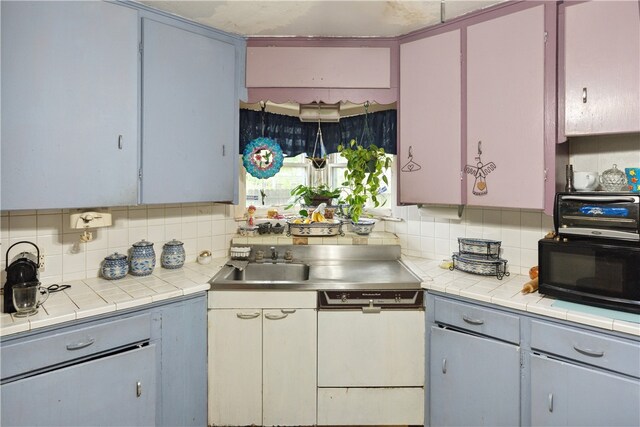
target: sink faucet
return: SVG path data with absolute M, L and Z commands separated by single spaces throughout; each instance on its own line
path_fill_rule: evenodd
M 275 247 L 271 246 L 273 247 L 270 247 L 271 253 L 271 258 L 274 262 L 275 261 L 278 259 L 278 252 L 277 252 Z

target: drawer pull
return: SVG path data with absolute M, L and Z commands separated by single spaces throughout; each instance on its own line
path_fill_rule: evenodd
M 285 318 L 289 315 L 286 313 L 284 313 L 280 315 L 270 314 L 271 313 L 266 313 L 265 316 L 267 319 L 272 320 L 280 320 Z
M 447 370 L 447 362 L 446 358 L 443 358 L 442 363 L 442 373 L 445 374 L 446 374 Z
M 484 324 L 484 320 L 476 319 L 469 318 L 468 316 L 464 315 L 462 317 L 465 322 L 472 325 L 482 325 Z
M 292 314 L 296 312 L 296 310 L 294 309 L 281 309 L 281 312 L 285 314 Z
M 79 342 L 72 344 L 68 344 L 66 345 L 66 349 L 70 351 L 82 349 L 90 346 L 95 343 L 95 339 L 91 338 L 87 339 L 89 340 Z
M 578 347 L 574 345 L 573 348 L 578 352 L 584 355 L 591 357 L 597 357 L 595 358 L 603 357 L 605 353 L 604 351 L 596 351 L 589 349 L 583 349 Z
M 553 412 L 553 393 L 549 393 L 548 398 L 548 408 L 549 412 Z
M 238 318 L 243 319 L 252 319 L 256 318 L 260 316 L 260 313 L 258 312 L 254 313 L 238 313 L 236 314 Z

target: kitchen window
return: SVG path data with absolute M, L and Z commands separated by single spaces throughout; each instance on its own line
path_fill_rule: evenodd
M 347 161 L 337 153 L 329 154 L 326 168 L 320 170 L 313 168 L 307 159 L 306 153 L 293 157 L 285 157 L 281 170 L 273 177 L 266 179 L 258 179 L 246 173 L 242 167 L 241 171 L 244 175 L 244 182 L 240 182 L 242 187 L 244 185 L 246 193 L 244 210 L 246 206 L 253 205 L 260 208 L 278 207 L 281 212 L 292 200 L 290 192 L 294 187 L 300 184 L 318 186 L 325 183 L 331 188 L 342 188 Z M 384 203 L 383 208 L 390 208 L 393 198 L 392 172 L 395 168 L 393 163 L 386 173 L 390 185 L 384 186 L 381 190 L 379 200 Z M 395 155 L 388 156 L 395 160 Z M 343 190 L 343 197 L 347 191 Z

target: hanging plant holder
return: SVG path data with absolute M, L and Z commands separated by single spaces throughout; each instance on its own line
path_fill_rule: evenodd
M 326 149 L 324 145 L 321 127 L 321 123 L 322 122 L 318 121 L 318 129 L 314 146 L 313 155 L 309 159 L 312 165 L 316 169 L 322 169 L 326 166 L 327 162 L 327 156 Z

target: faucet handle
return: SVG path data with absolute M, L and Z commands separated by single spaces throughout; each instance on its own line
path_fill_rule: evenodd
M 287 262 L 291 262 L 293 259 L 293 254 L 292 250 L 286 250 L 284 256 L 284 260 Z

